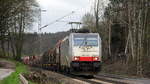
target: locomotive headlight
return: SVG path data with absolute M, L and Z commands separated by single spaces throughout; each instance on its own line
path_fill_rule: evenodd
M 75 61 L 79 61 L 79 57 L 76 56 L 76 58 L 75 56 L 73 60 Z
M 99 61 L 99 57 L 93 57 L 93 61 Z

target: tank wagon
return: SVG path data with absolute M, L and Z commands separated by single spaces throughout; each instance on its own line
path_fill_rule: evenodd
M 71 33 L 71 34 L 58 42 L 53 50 L 50 50 L 44 53 L 43 58 L 43 67 L 47 67 L 48 68 L 52 67 L 56 70 L 59 70 L 72 73 L 74 74 L 85 75 L 93 75 L 98 73 L 101 69 L 102 56 L 101 47 L 101 39 L 98 33 Z

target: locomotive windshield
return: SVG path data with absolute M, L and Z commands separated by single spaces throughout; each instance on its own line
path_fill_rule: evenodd
M 98 39 L 97 35 L 90 35 L 86 36 L 74 36 L 74 46 L 98 46 Z

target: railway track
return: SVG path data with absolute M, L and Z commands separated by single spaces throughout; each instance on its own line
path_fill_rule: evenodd
M 123 78 L 117 77 L 110 75 L 111 76 L 107 75 L 99 75 L 101 74 L 97 75 L 94 75 L 94 77 L 85 76 L 81 75 L 76 75 L 63 73 L 50 71 L 49 70 L 45 70 L 37 68 L 33 70 L 48 72 L 52 72 L 55 73 L 63 75 L 65 77 L 70 81 L 75 81 L 75 83 L 73 84 L 137 84 L 132 82 L 134 81 L 130 81 Z M 57 80 L 59 80 L 59 75 L 58 76 Z M 50 73 L 49 75 L 51 75 Z
M 74 80 L 80 82 L 82 84 L 131 84 L 131 81 L 130 83 L 125 81 L 117 80 L 119 79 L 113 78 L 111 76 L 111 80 L 110 77 L 105 77 L 107 76 L 103 77 L 105 76 L 95 75 L 94 77 L 82 76 L 71 75 L 65 74 L 66 75 L 69 77 L 70 77 Z

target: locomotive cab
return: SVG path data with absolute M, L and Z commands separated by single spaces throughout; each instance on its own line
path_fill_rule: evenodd
M 101 69 L 101 40 L 98 33 L 72 33 L 70 38 L 71 42 L 71 65 L 70 63 L 71 70 L 72 72 L 77 74 L 77 73 L 85 75 L 85 74 L 90 75 L 97 74 Z
M 85 75 L 93 75 L 98 73 L 101 69 L 101 41 L 100 37 L 98 33 L 71 33 L 70 35 L 61 40 L 59 44 L 56 48 L 57 51 L 59 51 L 55 53 L 58 54 L 55 56 L 59 55 L 60 59 L 59 64 L 60 62 L 61 70 L 64 71 L 69 71 L 74 74 Z

